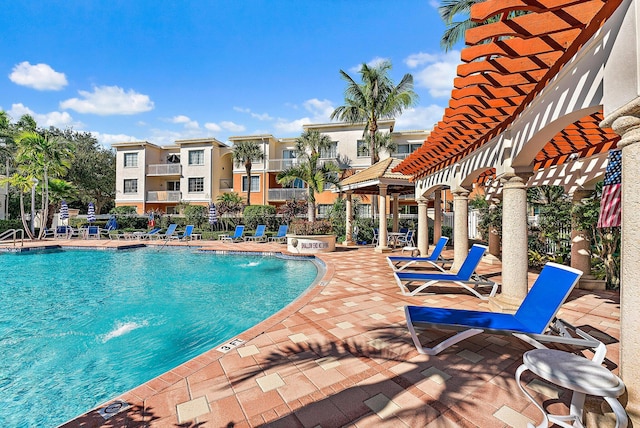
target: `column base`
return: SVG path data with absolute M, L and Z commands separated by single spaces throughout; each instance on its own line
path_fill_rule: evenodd
M 523 299 L 507 296 L 501 295 L 489 298 L 489 306 L 490 310 L 494 312 L 505 313 L 515 313 L 521 304 Z
M 600 280 L 592 278 L 586 278 L 582 277 L 579 281 L 577 288 L 585 290 L 596 290 L 601 291 L 606 290 L 606 280 Z
M 344 241 L 340 244 L 343 246 L 352 247 L 357 246 L 356 242 L 355 242 L 351 240 L 346 240 L 348 241 Z
M 374 251 L 378 253 L 388 253 L 392 252 L 392 248 L 388 247 L 384 247 L 379 246 L 375 248 Z

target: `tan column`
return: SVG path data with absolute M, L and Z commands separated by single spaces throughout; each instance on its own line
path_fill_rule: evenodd
M 391 251 L 387 244 L 388 239 L 387 230 L 387 185 L 380 185 L 379 188 L 380 190 L 378 206 L 379 218 L 379 240 L 378 245 L 374 250 L 381 253 Z
M 427 256 L 429 248 L 428 241 L 428 224 L 427 207 L 428 201 L 425 197 L 421 197 L 417 200 L 418 206 L 418 228 L 417 245 L 421 256 Z
M 353 231 L 353 219 L 352 196 L 352 192 L 346 192 L 346 224 L 345 231 L 346 235 L 343 244 L 348 246 L 349 245 L 355 245 L 352 239 Z
M 500 177 L 503 186 L 502 251 L 502 293 L 494 298 L 490 298 L 491 310 L 503 312 L 513 312 L 517 309 L 528 292 L 528 233 L 527 214 L 526 183 L 531 174 L 520 174 L 508 173 Z
M 398 232 L 399 214 L 399 193 L 394 193 L 392 194 L 393 200 L 393 224 L 392 231 L 394 232 Z
M 492 227 L 488 232 L 488 250 L 489 254 L 499 259 L 501 255 L 501 240 L 500 236 L 499 231 Z M 489 208 L 490 211 L 498 209 L 497 204 L 497 200 L 491 200 Z
M 441 194 L 442 190 L 439 189 L 434 192 L 434 225 L 433 244 L 435 245 L 441 236 L 442 224 L 442 209 Z
M 457 271 L 467 257 L 469 251 L 468 228 L 468 200 L 469 190 L 459 187 L 459 188 L 452 190 L 454 207 L 454 229 L 453 233 L 454 243 L 454 260 L 451 269 L 454 272 L 458 272 Z
M 640 212 L 640 181 L 637 176 L 640 169 L 640 111 L 640 98 L 636 100 L 608 117 L 599 125 L 604 128 L 611 127 L 622 137 L 617 146 L 622 149 L 622 180 L 621 205 L 622 209 L 621 230 L 621 248 L 620 325 L 620 375 L 626 386 L 628 397 L 626 410 L 634 426 L 640 426 L 640 365 L 638 359 L 640 348 L 640 290 L 638 279 L 640 271 L 640 252 L 637 247 L 640 242 L 640 222 L 637 217 Z

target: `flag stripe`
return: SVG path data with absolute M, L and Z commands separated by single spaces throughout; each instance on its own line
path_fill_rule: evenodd
M 620 149 L 609 151 L 608 162 L 606 169 L 602 192 L 600 208 L 600 215 L 598 221 L 597 227 L 601 228 L 610 227 L 616 227 L 621 225 L 621 183 L 622 161 Z

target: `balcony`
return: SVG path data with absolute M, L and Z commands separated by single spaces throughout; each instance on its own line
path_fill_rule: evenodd
M 148 191 L 147 194 L 147 202 L 179 202 L 181 199 L 181 191 Z
M 268 197 L 269 201 L 281 201 L 297 199 L 303 199 L 307 197 L 308 192 L 306 188 L 282 188 L 278 189 L 268 189 Z
M 155 164 L 153 165 L 147 165 L 147 176 L 181 176 L 181 164 Z
M 300 161 L 296 158 L 290 158 L 288 159 L 273 159 L 269 160 L 268 165 L 268 171 L 271 172 L 283 171 L 293 166 L 299 165 Z M 327 163 L 333 163 L 339 166 L 341 166 L 337 159 L 333 158 L 322 158 L 318 160 L 318 165 L 321 166 Z

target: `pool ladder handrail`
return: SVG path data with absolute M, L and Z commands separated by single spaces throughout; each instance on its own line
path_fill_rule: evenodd
M 14 248 L 16 244 L 18 233 L 20 236 L 20 246 L 24 246 L 24 230 L 20 229 L 8 229 L 0 235 L 0 241 L 3 241 L 11 238 L 12 237 Z

